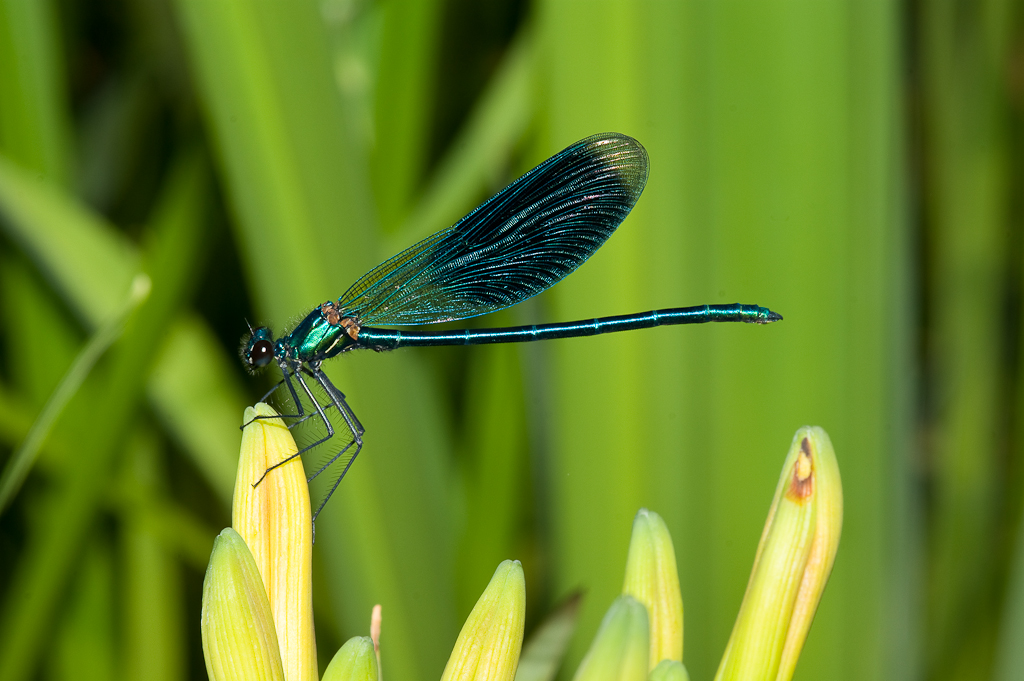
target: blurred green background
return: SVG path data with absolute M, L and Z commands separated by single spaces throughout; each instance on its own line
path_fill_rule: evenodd
M 576 2 L 569 0 L 298 0 L 0 0 L 0 463 L 9 461 L 58 388 L 67 399 L 20 490 L 0 516 L 0 679 L 205 679 L 198 627 L 202 578 L 214 534 L 227 524 L 242 409 L 262 395 L 271 378 L 245 376 L 235 353 L 247 319 L 280 331 L 390 254 L 453 221 L 519 174 L 580 137 L 607 130 L 631 134 L 647 146 L 652 168 L 646 192 L 620 231 L 580 270 L 536 300 L 473 323 L 493 325 L 565 320 L 701 303 L 758 302 L 784 314 L 781 325 L 671 328 L 534 345 L 415 350 L 347 356 L 327 368 L 367 427 L 365 450 L 317 525 L 315 597 L 320 658 L 325 662 L 348 636 L 367 633 L 371 605 L 384 606 L 383 670 L 394 681 L 438 679 L 462 621 L 502 558 L 523 560 L 529 596 L 527 632 L 569 592 L 587 593 L 567 669 L 574 668 L 621 583 L 632 516 L 643 505 L 662 513 L 675 538 L 685 606 L 685 661 L 694 679 L 712 678 L 738 608 L 782 460 L 796 427 L 809 423 L 827 428 L 840 459 L 846 503 L 843 543 L 796 675 L 799 679 L 1024 679 L 1024 69 L 1024 3 L 1019 0 Z M 128 304 L 131 281 L 144 271 L 153 291 L 138 308 Z

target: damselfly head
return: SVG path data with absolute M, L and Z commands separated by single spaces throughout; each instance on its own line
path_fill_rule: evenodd
M 257 327 L 244 339 L 241 351 L 241 357 L 247 369 L 254 371 L 267 365 L 274 358 L 274 347 L 269 327 Z

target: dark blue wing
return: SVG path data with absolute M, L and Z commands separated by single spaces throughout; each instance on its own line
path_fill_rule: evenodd
M 509 307 L 545 290 L 576 269 L 601 246 L 631 210 L 643 190 L 648 174 L 648 156 L 639 142 L 625 135 L 610 133 L 588 137 L 559 152 L 500 191 L 449 229 L 442 230 L 386 261 L 360 278 L 339 300 L 340 307 L 366 324 L 406 325 L 434 323 L 468 318 Z

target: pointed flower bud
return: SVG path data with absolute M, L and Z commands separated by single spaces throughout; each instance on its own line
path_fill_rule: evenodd
M 382 624 L 382 608 L 381 604 L 374 604 L 371 614 L 371 620 L 370 635 L 376 659 L 378 681 L 382 680 L 382 673 L 380 647 Z
M 245 410 L 241 449 L 232 506 L 232 525 L 249 547 L 265 586 L 279 639 L 282 661 L 288 681 L 317 681 L 318 677 L 312 608 L 312 527 L 308 488 L 301 460 L 296 457 L 268 472 L 268 468 L 280 463 L 297 452 L 297 447 L 287 427 L 280 418 L 253 418 L 277 416 L 277 412 L 267 404 L 260 403 Z
M 499 565 L 490 582 L 474 607 L 461 631 L 443 674 L 442 681 L 514 681 L 523 639 L 525 616 L 525 579 L 520 561 L 505 560 Z
M 204 654 L 209 678 L 213 681 L 285 681 L 275 628 L 266 592 L 253 557 L 242 538 L 231 528 L 227 528 L 216 538 L 204 581 L 201 626 Z
M 804 427 L 797 431 L 783 470 L 758 548 L 746 593 L 715 681 L 741 680 L 787 681 L 791 678 L 821 595 L 831 571 L 838 546 L 842 523 L 842 490 L 837 461 L 828 435 L 819 427 Z
M 650 622 L 650 639 L 649 670 L 653 670 L 662 660 L 682 661 L 683 645 L 683 606 L 673 544 L 667 527 L 659 514 L 641 508 L 634 520 L 623 589 L 623 593 L 632 596 L 646 606 Z
M 650 647 L 648 631 L 648 616 L 645 606 L 631 596 L 624 595 L 615 600 L 605 616 L 591 646 L 574 676 L 574 681 L 645 681 L 648 675 L 648 660 Z
M 688 673 L 684 665 L 678 661 L 666 659 L 660 662 L 650 673 L 647 681 L 690 681 Z
M 353 637 L 338 650 L 324 674 L 322 681 L 378 681 L 378 669 L 373 640 L 369 637 Z

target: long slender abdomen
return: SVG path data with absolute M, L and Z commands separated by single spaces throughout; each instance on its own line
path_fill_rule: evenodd
M 728 305 L 707 305 L 657 310 L 634 314 L 550 324 L 486 329 L 465 329 L 434 333 L 412 332 L 362 327 L 358 339 L 358 347 L 385 350 L 409 347 L 463 345 L 521 342 L 588 336 L 667 325 L 692 324 L 715 322 L 740 322 L 764 324 L 781 320 L 782 316 L 758 305 L 732 304 Z

